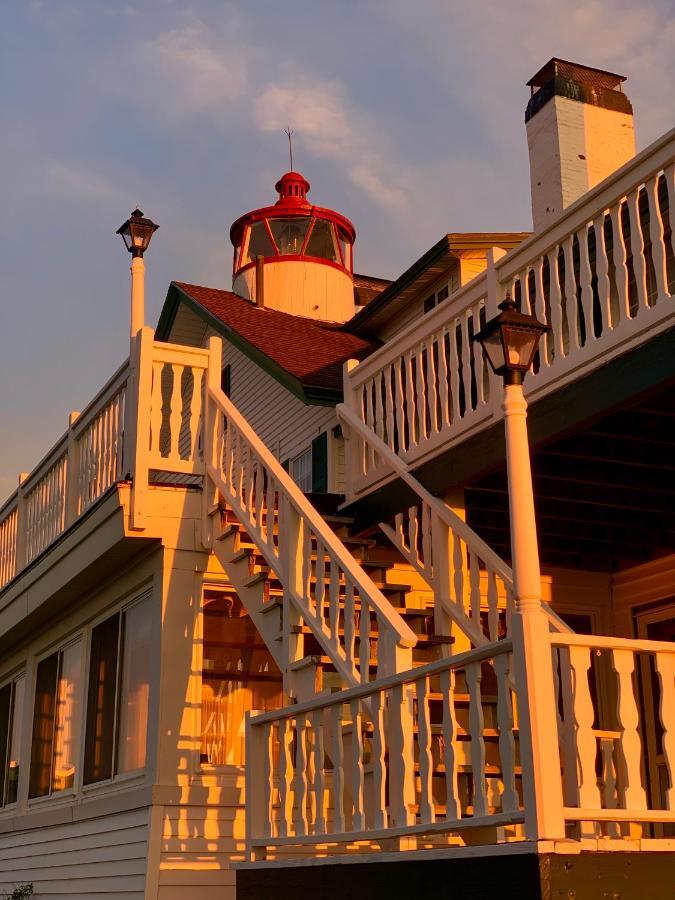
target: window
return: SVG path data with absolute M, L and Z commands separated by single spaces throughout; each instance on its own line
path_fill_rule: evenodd
M 20 767 L 19 763 L 21 734 L 21 728 L 25 690 L 25 676 L 21 675 L 0 688 L 0 807 L 15 803 L 17 799 L 18 780 Z
M 449 287 L 446 285 L 435 294 L 432 294 L 426 298 L 423 304 L 423 311 L 425 314 L 429 312 L 448 297 L 449 293 Z
M 348 237 L 342 229 L 338 228 L 337 231 L 339 244 L 342 257 L 343 264 L 347 269 L 351 271 L 351 252 L 352 248 Z
M 291 460 L 290 467 L 290 473 L 293 478 L 300 489 L 305 492 L 312 492 L 312 449 L 310 448 Z
M 231 397 L 231 365 L 227 363 L 223 368 L 221 372 L 221 390 L 227 397 Z
M 243 765 L 245 760 L 244 735 L 245 713 L 250 710 L 263 711 L 280 708 L 284 704 L 282 675 L 270 653 L 236 594 L 208 588 L 204 592 L 203 615 L 203 644 L 201 746 L 200 758 L 202 762 L 217 765 Z
M 81 640 L 77 640 L 40 661 L 37 667 L 33 721 L 31 758 L 29 778 L 29 798 L 43 797 L 52 793 L 73 788 L 75 779 L 80 696 L 81 664 Z
M 260 221 L 252 224 L 250 228 L 247 250 L 242 260 L 242 264 L 255 261 L 257 256 L 270 257 L 275 256 L 275 250 L 264 221 Z
M 145 766 L 147 738 L 147 725 L 150 679 L 151 633 L 151 606 L 149 596 L 102 622 L 92 629 L 85 738 L 84 783 L 88 784 L 110 779 L 119 774 L 139 770 Z
M 323 220 L 316 220 L 313 227 L 306 249 L 306 255 L 330 260 L 334 262 L 340 262 L 339 258 L 332 225 L 330 222 Z
M 307 217 L 302 218 L 282 219 L 270 219 L 269 224 L 280 255 L 299 255 L 302 250 L 311 219 Z

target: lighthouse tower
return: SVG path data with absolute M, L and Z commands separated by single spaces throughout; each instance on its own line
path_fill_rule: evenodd
M 249 212 L 235 221 L 229 234 L 234 248 L 233 269 L 233 291 L 261 306 L 326 321 L 343 322 L 352 317 L 355 311 L 353 280 L 352 250 L 355 238 L 355 228 L 347 218 L 332 210 L 312 205 L 306 198 L 311 185 L 300 173 L 291 171 L 282 176 L 274 187 L 280 196 L 274 205 Z

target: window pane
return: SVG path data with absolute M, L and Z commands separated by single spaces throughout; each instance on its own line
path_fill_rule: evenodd
M 6 804 L 17 802 L 21 739 L 26 679 L 23 675 L 14 682 L 14 694 L 12 706 L 12 718 L 10 744 L 7 778 Z
M 51 767 L 54 727 L 57 676 L 59 654 L 55 653 L 41 661 L 37 666 L 35 699 L 32 738 L 30 773 L 29 782 L 29 798 L 43 796 L 49 793 L 51 778 Z
M 339 243 L 343 261 L 345 268 L 351 270 L 351 244 L 348 239 L 346 234 L 339 227 L 337 230 Z
M 236 594 L 207 590 L 204 595 L 204 638 L 202 688 L 202 726 L 201 761 L 217 765 L 244 765 L 244 735 L 245 713 L 250 710 L 265 711 L 278 708 L 283 705 L 283 687 L 281 674 L 266 646 Z
M 117 614 L 92 629 L 85 743 L 84 784 L 112 778 L 113 745 L 119 628 L 120 616 Z
M 5 798 L 5 786 L 7 770 L 7 761 L 10 732 L 10 711 L 12 688 L 12 684 L 10 683 L 0 689 L 0 806 L 7 802 Z
M 301 253 L 304 242 L 311 219 L 307 217 L 302 218 L 284 219 L 270 219 L 269 224 L 280 255 L 297 255 Z
M 122 664 L 122 672 L 120 688 L 120 716 L 118 736 L 118 755 L 117 772 L 133 771 L 144 767 L 146 758 L 147 725 L 150 678 L 151 640 L 151 604 L 149 598 L 127 609 L 124 615 Z
M 52 790 L 57 791 L 72 788 L 74 782 L 76 750 L 76 730 L 78 725 L 81 669 L 81 642 L 77 641 L 64 649 L 61 653 L 61 661 L 56 696 L 56 704 L 52 777 Z
M 250 228 L 250 234 L 246 256 L 242 263 L 255 261 L 257 256 L 261 255 L 265 257 L 275 256 L 275 250 L 266 228 L 264 221 L 260 221 L 252 224 Z
M 300 489 L 309 493 L 312 489 L 312 452 L 310 448 L 291 461 L 291 475 Z
M 316 220 L 307 245 L 306 255 L 327 259 L 335 262 L 339 262 L 332 225 L 330 222 L 323 220 Z

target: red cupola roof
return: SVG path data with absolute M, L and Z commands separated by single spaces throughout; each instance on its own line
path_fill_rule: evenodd
M 279 199 L 275 205 L 302 205 L 309 206 L 306 196 L 310 188 L 310 184 L 300 173 L 291 171 L 283 175 L 275 185 L 275 189 L 279 194 Z

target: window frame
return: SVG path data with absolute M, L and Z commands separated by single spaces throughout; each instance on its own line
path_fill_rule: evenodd
M 31 711 L 30 720 L 31 742 L 27 765 L 27 802 L 30 807 L 50 802 L 55 799 L 71 798 L 77 793 L 81 784 L 83 739 L 83 715 L 85 706 L 83 688 L 88 669 L 88 661 L 86 651 L 86 629 L 84 629 L 51 646 L 49 650 L 35 656 L 32 676 Z M 72 786 L 57 791 L 53 787 L 54 754 L 56 723 L 56 705 L 52 730 L 49 781 L 49 789 L 47 793 L 31 797 L 30 792 L 31 773 L 33 758 L 33 732 L 34 726 L 38 668 L 41 663 L 53 656 L 58 654 L 55 696 L 55 705 L 57 700 L 59 680 L 62 669 L 62 653 L 70 647 L 80 642 L 80 675 L 78 688 L 77 713 L 73 728 L 74 738 L 73 758 L 75 762 L 75 769 Z
M 23 681 L 23 708 L 20 713 L 21 719 L 19 725 L 19 749 L 23 751 L 23 740 L 25 732 L 25 709 L 27 677 L 26 667 L 11 675 L 4 676 L 0 681 L 0 690 L 10 686 L 10 695 L 7 722 L 7 731 L 3 771 L 0 771 L 0 814 L 6 811 L 15 809 L 19 803 L 18 784 L 17 784 L 17 798 L 10 802 L 5 801 L 9 785 L 9 775 L 11 752 L 14 736 L 14 721 L 16 709 L 17 682 Z M 21 772 L 21 758 L 19 754 L 19 775 Z M 28 760 L 28 770 L 31 764 Z
M 150 681 L 148 699 L 145 763 L 143 767 L 125 772 L 117 772 L 119 752 L 118 743 L 121 709 L 121 694 L 120 690 L 124 660 L 122 656 L 124 633 L 124 623 L 122 618 L 128 610 L 147 600 L 151 605 L 153 594 L 152 588 L 148 588 L 128 601 L 101 615 L 91 622 L 87 631 L 86 659 L 87 663 L 84 681 L 87 695 L 84 699 L 81 710 L 80 759 L 80 790 L 84 795 L 102 788 L 124 782 L 142 780 L 148 768 L 152 714 L 154 695 L 152 675 Z M 85 783 L 84 778 L 87 745 L 86 738 L 89 684 L 91 665 L 91 638 L 95 628 L 115 616 L 120 617 L 117 638 L 117 653 L 115 677 L 115 693 L 113 707 L 112 759 L 111 776 Z M 156 644 L 153 638 L 151 649 L 151 665 L 155 662 Z M 151 620 L 153 610 L 150 606 Z

